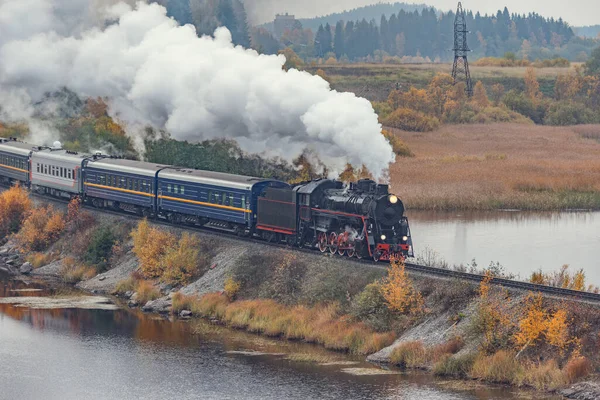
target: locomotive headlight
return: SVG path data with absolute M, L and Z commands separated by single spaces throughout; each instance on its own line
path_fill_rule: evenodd
M 388 238 L 387 237 L 386 235 L 381 235 L 381 240 L 384 241 Z
M 390 195 L 388 199 L 391 204 L 396 204 L 398 201 L 398 197 L 395 195 Z
M 408 236 L 403 236 L 402 240 L 405 242 L 409 241 L 408 240 Z

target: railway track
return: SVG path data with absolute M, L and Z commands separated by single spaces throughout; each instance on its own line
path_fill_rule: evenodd
M 600 294 L 573 290 L 542 285 L 502 278 L 493 278 L 491 284 L 513 289 L 543 293 L 555 297 L 578 301 L 600 303 Z M 430 276 L 461 280 L 479 283 L 484 279 L 483 275 L 464 272 L 416 264 L 406 262 L 406 270 Z M 277 243 L 270 243 L 258 238 L 248 238 L 238 237 L 232 234 L 208 227 L 195 227 L 182 225 L 177 227 L 181 229 L 205 233 L 243 242 L 252 242 L 267 246 L 284 249 L 292 249 L 289 245 Z M 129 213 L 95 208 L 90 206 L 82 205 L 83 208 L 138 221 L 141 217 Z M 385 266 L 368 259 L 339 258 L 340 260 L 373 268 L 385 269 Z M 48 201 L 52 201 L 65 205 L 69 203 L 61 199 L 47 197 L 30 192 L 31 196 Z M 163 220 L 152 219 L 153 224 L 169 227 L 174 226 Z M 307 248 L 292 248 L 296 251 L 316 255 L 315 250 Z

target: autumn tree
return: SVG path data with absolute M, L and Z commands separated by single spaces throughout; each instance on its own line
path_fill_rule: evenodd
M 31 210 L 24 221 L 22 226 L 15 238 L 21 249 L 26 252 L 36 251 L 40 251 L 44 250 L 58 239 L 65 228 L 66 224 L 64 214 L 55 210 L 51 204 L 45 207 L 41 207 Z
M 526 93 L 528 97 L 532 100 L 536 101 L 542 98 L 542 94 L 540 88 L 539 82 L 538 82 L 535 70 L 533 67 L 528 67 L 524 78 L 526 89 Z
M 566 73 L 568 74 L 559 74 L 556 79 L 555 88 L 555 96 L 557 100 L 571 100 L 582 90 L 583 86 L 583 82 L 581 78 L 576 74 Z
M 291 69 L 301 69 L 304 64 L 302 60 L 289 46 L 284 49 L 279 51 L 278 54 L 285 56 L 286 61 L 282 67 L 285 71 L 289 71 Z
M 198 266 L 200 258 L 200 243 L 198 237 L 185 232 L 173 247 L 169 247 L 160 261 L 162 272 L 161 281 L 174 285 L 183 284 L 190 281 L 198 271 Z
M 405 270 L 405 265 L 403 260 L 399 259 L 393 259 L 390 263 L 387 276 L 383 281 L 381 285 L 381 292 L 389 309 L 392 311 L 404 314 L 417 314 L 424 311 L 424 302 L 421 293 L 415 289 L 412 281 L 408 276 Z
M 26 191 L 18 185 L 16 185 L 5 191 L 0 194 L 0 236 L 4 237 L 9 234 L 17 232 L 33 205 Z
M 530 345 L 535 343 L 543 334 L 546 329 L 546 321 L 547 315 L 543 308 L 543 299 L 540 293 L 534 295 L 531 292 L 526 299 L 526 308 L 525 317 L 519 321 L 519 329 L 514 338 L 515 342 L 518 346 L 522 346 L 520 353 Z
M 164 271 L 164 265 L 161 260 L 164 256 L 175 243 L 176 239 L 171 233 L 150 227 L 149 222 L 145 219 L 140 221 L 136 229 L 132 231 L 131 236 L 133 240 L 133 252 L 137 257 L 140 263 L 141 271 L 144 277 L 152 279 L 161 277 Z
M 485 108 L 490 106 L 490 102 L 488 97 L 487 92 L 482 82 L 478 81 L 474 88 L 474 93 L 471 101 L 476 107 L 481 108 Z
M 505 92 L 505 88 L 502 84 L 498 83 L 499 84 L 494 84 L 491 89 L 491 98 L 495 106 L 498 106 L 503 97 Z

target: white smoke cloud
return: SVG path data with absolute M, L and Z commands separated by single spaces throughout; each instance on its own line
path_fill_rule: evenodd
M 195 141 L 218 138 L 234 138 L 245 151 L 292 159 L 308 148 L 335 173 L 341 172 L 347 162 L 359 166 L 363 163 L 379 178 L 394 159 L 391 147 L 381 134 L 381 127 L 369 102 L 351 94 L 332 91 L 325 80 L 294 69 L 286 73 L 282 68 L 284 56 L 267 56 L 232 45 L 229 30 L 220 27 L 212 37 L 198 37 L 192 26 L 181 27 L 166 15 L 166 10 L 161 5 L 138 2 L 134 7 L 122 2 L 78 0 L 0 0 L 0 103 L 4 116 L 22 117 L 32 102 L 39 101 L 45 93 L 67 88 L 84 97 L 109 97 L 111 114 L 128 123 L 127 132 L 136 138 L 136 128 L 149 125 L 166 129 L 174 138 Z

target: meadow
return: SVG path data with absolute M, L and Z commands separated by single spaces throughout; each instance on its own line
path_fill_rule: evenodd
M 452 64 L 407 64 L 359 63 L 357 64 L 341 64 L 308 66 L 304 69 L 314 74 L 318 69 L 323 70 L 333 88 L 339 91 L 349 91 L 373 101 L 382 101 L 387 99 L 390 91 L 399 83 L 401 89 L 406 90 L 412 85 L 418 88 L 426 87 L 437 73 L 452 73 Z M 507 90 L 522 87 L 527 67 L 512 67 L 478 66 L 473 65 L 470 67 L 472 77 L 475 82 L 479 80 L 488 88 L 498 83 L 503 84 Z M 573 62 L 569 68 L 552 67 L 548 68 L 536 68 L 536 72 L 540 85 L 540 90 L 546 95 L 552 94 L 557 75 L 573 71 L 579 64 Z
M 422 133 L 392 130 L 393 134 L 403 140 L 415 155 L 410 158 L 400 156 L 390 170 L 392 190 L 401 195 L 409 209 L 463 210 L 519 209 L 528 210 L 600 209 L 600 125 L 591 125 L 571 127 L 551 127 L 526 124 L 490 124 L 486 125 L 444 125 L 437 131 Z

